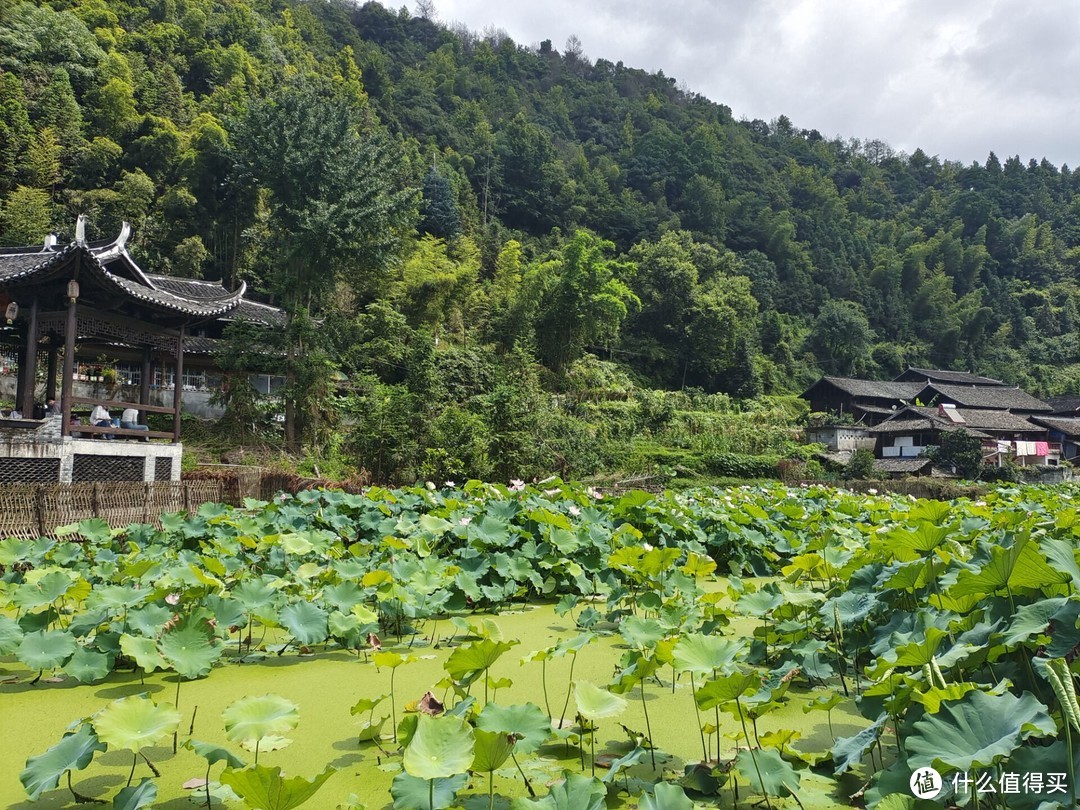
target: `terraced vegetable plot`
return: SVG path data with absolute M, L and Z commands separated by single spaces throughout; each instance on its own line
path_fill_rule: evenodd
M 206 504 L 194 518 L 168 516 L 161 531 L 140 525 L 116 533 L 94 520 L 70 527 L 62 541 L 0 541 L 0 706 L 9 735 L 0 758 L 0 799 L 5 805 L 61 807 L 91 796 L 127 808 L 227 801 L 238 807 L 550 808 L 741 806 L 915 806 L 911 774 L 940 773 L 936 803 L 1042 808 L 1070 806 L 1080 721 L 1071 664 L 1080 645 L 1075 489 L 1003 489 L 981 501 L 936 502 L 817 489 L 748 488 L 606 498 L 577 486 L 505 487 L 473 482 L 461 489 L 373 490 L 362 496 L 317 491 L 240 510 Z

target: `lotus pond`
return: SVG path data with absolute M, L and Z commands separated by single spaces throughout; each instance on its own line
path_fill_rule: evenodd
M 0 540 L 0 711 L 6 740 L 0 752 L 0 803 L 13 808 L 64 807 L 91 800 L 122 808 L 216 806 L 263 808 L 529 808 L 865 807 L 980 806 L 1043 808 L 1073 806 L 1080 716 L 1072 672 L 1080 645 L 1077 548 L 1080 520 L 1074 487 L 999 489 L 981 500 L 944 502 L 816 488 L 750 487 L 612 497 L 555 480 L 536 487 L 469 483 L 463 488 L 371 490 L 360 496 L 314 490 L 239 509 L 206 503 L 195 516 L 166 515 L 160 529 L 139 525 L 116 531 L 93 519 L 63 529 L 58 540 Z M 933 802 L 914 798 L 910 779 L 933 768 L 940 776 Z

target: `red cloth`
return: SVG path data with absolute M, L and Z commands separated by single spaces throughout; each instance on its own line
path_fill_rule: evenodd
M 1049 452 L 1048 442 L 1042 441 L 1036 441 L 1035 444 L 1036 450 L 1035 455 L 1043 457 L 1048 456 Z

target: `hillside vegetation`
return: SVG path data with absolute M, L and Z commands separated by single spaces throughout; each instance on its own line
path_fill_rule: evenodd
M 907 365 L 973 368 L 1050 395 L 1080 388 L 1077 270 L 1080 266 L 1080 181 L 1068 167 L 1016 157 L 970 165 L 800 128 L 783 116 L 772 122 L 736 120 L 728 108 L 678 87 L 676 79 L 585 56 L 573 39 L 561 53 L 547 41 L 529 48 L 494 30 L 481 35 L 373 3 L 181 0 L 0 2 L 0 236 L 5 244 L 35 243 L 51 230 L 70 237 L 76 213 L 87 213 L 96 236 L 112 236 L 125 219 L 135 226 L 133 252 L 143 266 L 180 275 L 243 281 L 292 314 L 292 326 L 273 353 L 252 350 L 250 335 L 238 335 L 222 361 L 236 377 L 268 356 L 286 359 L 290 443 L 323 454 L 348 453 L 389 481 L 431 476 L 586 472 L 620 462 L 607 439 L 625 443 L 622 411 L 634 409 L 635 432 L 661 429 L 687 407 L 650 389 L 687 389 L 697 414 L 742 412 L 741 400 L 795 392 L 821 373 L 892 376 Z M 251 426 L 255 403 L 242 385 L 231 385 L 226 396 L 236 426 Z M 779 407 L 756 399 L 751 411 Z

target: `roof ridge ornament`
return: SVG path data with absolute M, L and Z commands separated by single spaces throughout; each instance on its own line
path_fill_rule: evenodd
M 83 247 L 86 243 L 86 238 L 85 231 L 87 218 L 85 214 L 79 214 L 77 218 L 75 232 L 75 244 Z
M 58 243 L 58 236 L 54 233 L 50 233 L 45 237 L 43 245 L 42 252 L 50 252 L 55 248 Z
M 132 229 L 130 223 L 123 220 L 120 232 L 115 241 L 115 246 L 123 251 L 131 234 Z

